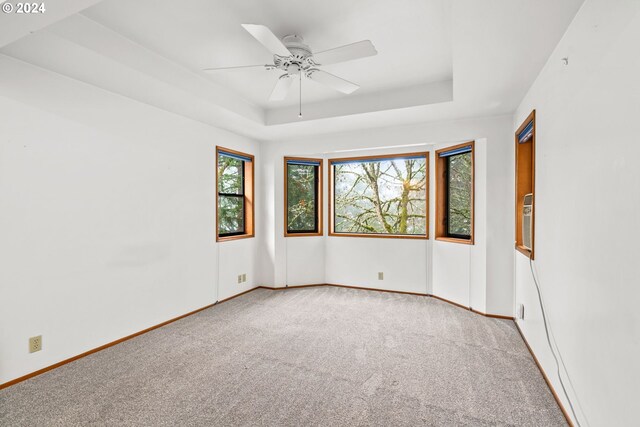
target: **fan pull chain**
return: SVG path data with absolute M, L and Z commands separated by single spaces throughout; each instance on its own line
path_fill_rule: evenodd
M 302 118 L 302 78 L 301 80 L 303 70 L 300 70 L 299 75 L 299 113 L 298 117 L 301 118 Z

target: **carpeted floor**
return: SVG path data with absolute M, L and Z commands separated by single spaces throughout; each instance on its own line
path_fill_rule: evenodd
M 293 426 L 320 425 L 346 426 L 463 425 L 475 426 L 512 425 L 550 426 L 567 424 L 512 322 L 482 317 L 433 298 L 331 287 L 315 287 L 277 291 L 260 289 L 0 391 L 0 426 L 142 425 L 147 426 L 223 426 L 230 425 Z

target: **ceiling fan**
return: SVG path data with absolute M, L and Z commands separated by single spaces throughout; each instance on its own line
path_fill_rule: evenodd
M 317 68 L 319 66 L 333 64 L 376 55 L 377 51 L 370 40 L 366 40 L 319 52 L 313 52 L 299 35 L 288 35 L 279 40 L 267 26 L 254 24 L 241 24 L 244 29 L 273 54 L 273 64 L 257 65 L 249 65 L 233 67 L 209 68 L 202 70 L 208 72 L 249 68 L 264 68 L 268 70 L 278 69 L 284 71 L 277 81 L 269 99 L 271 101 L 283 100 L 288 93 L 294 78 L 302 79 L 303 75 L 309 79 L 343 93 L 348 94 L 352 93 L 360 87 L 358 85 Z M 301 110 L 299 116 L 302 117 Z

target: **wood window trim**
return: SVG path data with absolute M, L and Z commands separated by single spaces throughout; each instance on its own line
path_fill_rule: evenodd
M 436 238 L 437 241 L 454 243 L 461 244 L 470 245 L 474 245 L 474 243 L 473 238 L 469 239 L 465 239 L 452 237 L 441 236 Z
M 536 134 L 536 111 L 534 109 L 521 124 L 516 131 L 514 140 L 515 146 L 515 249 L 524 255 L 528 258 L 535 259 L 535 156 Z M 523 194 L 532 193 L 534 206 L 531 218 L 532 233 L 531 238 L 531 251 L 523 246 L 522 225 L 522 210 L 523 204 L 522 200 Z M 523 144 L 519 144 L 519 135 L 529 123 L 533 123 L 531 140 Z M 530 144 L 530 150 L 525 150 L 524 144 Z M 525 168 L 523 162 L 529 166 L 529 169 Z
M 254 183 L 255 173 L 255 158 L 253 155 L 219 146 L 216 146 L 215 157 L 215 171 L 216 213 L 216 226 L 215 230 L 216 236 L 216 242 L 224 242 L 255 237 L 255 187 Z M 219 204 L 219 194 L 218 171 L 219 155 L 220 151 L 250 158 L 250 162 L 243 162 L 244 166 L 244 181 L 245 213 L 245 233 L 231 236 L 219 236 L 219 218 L 218 214 Z
M 435 240 L 445 242 L 470 245 L 475 245 L 475 163 L 475 141 L 470 141 L 443 148 L 435 151 L 436 194 L 436 211 L 435 234 Z M 446 206 L 446 185 L 444 177 L 444 172 L 446 157 L 439 157 L 440 153 L 449 151 L 467 146 L 471 146 L 472 178 L 471 207 L 471 234 L 470 239 L 457 238 L 448 236 L 444 225 L 444 221 Z
M 517 244 L 516 243 L 515 248 L 516 250 L 524 255 L 528 258 L 530 258 L 534 259 L 531 251 L 525 247 Z
M 284 219 L 284 237 L 300 237 L 323 236 L 323 189 L 324 185 L 323 172 L 324 166 L 323 159 L 298 157 L 284 157 L 284 209 L 283 213 Z M 318 232 L 292 233 L 288 233 L 288 161 L 296 161 L 310 161 L 319 162 L 317 180 L 318 178 L 317 201 L 316 199 L 317 209 L 317 216 L 316 220 L 318 225 Z
M 329 225 L 328 236 L 334 237 L 380 238 L 429 240 L 430 216 L 429 217 L 430 188 L 430 152 L 412 152 L 410 153 L 401 153 L 385 155 L 376 155 L 353 157 L 328 159 L 329 176 L 328 189 L 328 217 Z M 426 222 L 424 235 L 377 234 L 353 233 L 338 233 L 334 232 L 333 203 L 333 194 L 334 170 L 333 165 L 335 162 L 354 161 L 377 159 L 393 159 L 408 156 L 424 156 L 426 164 L 426 176 L 425 219 Z

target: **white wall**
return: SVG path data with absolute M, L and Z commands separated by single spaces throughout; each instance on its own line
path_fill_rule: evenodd
M 505 191 L 495 191 L 491 194 L 493 205 L 487 205 L 487 179 L 492 176 L 502 181 L 506 175 L 512 177 L 512 162 L 504 163 L 501 153 L 495 163 L 489 154 L 507 151 L 512 144 L 511 117 L 499 117 L 463 120 L 326 135 L 302 140 L 266 142 L 261 148 L 263 161 L 262 192 L 265 196 L 262 224 L 265 234 L 260 252 L 268 255 L 261 260 L 261 282 L 270 286 L 324 283 L 330 283 L 422 293 L 432 293 L 484 312 L 490 306 L 493 314 L 513 315 L 513 307 L 511 251 L 513 243 L 513 215 L 506 215 L 505 223 L 494 223 L 491 242 L 488 238 L 487 219 L 493 211 L 510 211 L 512 205 L 513 189 L 512 178 L 498 184 Z M 438 147 L 476 139 L 476 246 L 420 240 L 332 237 L 283 238 L 283 156 L 318 156 L 324 158 L 423 151 L 432 151 Z M 494 262 L 486 255 L 491 251 L 507 253 L 507 262 Z M 431 155 L 431 200 L 435 197 L 433 174 L 435 164 Z M 325 207 L 327 203 L 328 172 L 325 165 Z M 376 274 L 380 271 L 385 272 L 385 281 L 379 281 Z M 488 302 L 488 297 L 497 293 L 501 296 Z M 430 218 L 436 217 L 432 202 Z M 328 224 L 325 208 L 325 231 Z M 486 280 L 493 277 L 490 287 Z M 434 235 L 433 220 L 430 235 Z
M 504 135 L 500 137 L 501 144 L 487 143 L 486 148 L 486 195 L 485 199 L 486 207 L 485 225 L 486 241 L 486 313 L 498 313 L 513 316 L 513 246 L 515 239 L 515 223 L 513 207 L 515 202 L 515 195 L 514 139 L 512 130 L 506 130 Z M 505 283 L 510 283 L 507 291 Z
M 370 238 L 328 237 L 326 241 L 326 283 L 381 289 L 387 289 L 424 294 L 428 293 L 428 284 L 427 253 L 432 243 L 427 240 L 417 240 Z M 384 272 L 384 280 L 378 280 L 378 272 Z
M 309 236 L 310 237 L 300 237 L 290 238 L 285 240 L 285 264 L 286 266 L 284 283 L 290 285 L 319 284 L 326 283 L 325 260 L 325 247 L 324 240 Z
M 581 409 L 580 421 L 591 426 L 637 425 L 640 372 L 638 357 L 640 353 L 640 316 L 637 307 L 640 296 L 637 243 L 640 239 L 640 228 L 636 226 L 640 204 L 640 176 L 637 122 L 640 114 L 640 4 L 637 0 L 587 0 L 518 109 L 513 127 L 517 127 L 535 107 L 537 118 L 536 161 L 536 267 L 553 332 L 575 390 L 571 395 Z M 554 362 L 546 344 L 540 312 L 527 258 L 516 252 L 516 302 L 525 304 L 525 318 L 519 324 L 558 392 L 562 394 Z M 567 67 L 561 62 L 563 56 L 570 58 Z
M 257 283 L 255 263 L 257 239 L 215 244 L 215 144 L 246 151 L 260 157 L 257 143 L 163 111 L 0 55 L 0 274 L 0 384 L 188 312 L 253 287 Z M 43 334 L 43 351 L 28 354 L 28 337 Z M 236 278 L 239 273 L 248 273 L 248 282 L 238 286 Z
M 471 263 L 471 246 L 449 242 L 435 241 L 433 253 L 433 281 L 432 290 L 433 294 L 446 299 L 466 306 L 470 306 L 470 287 L 471 275 L 470 271 Z

